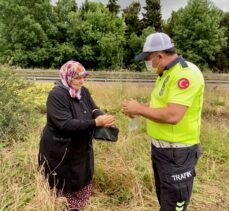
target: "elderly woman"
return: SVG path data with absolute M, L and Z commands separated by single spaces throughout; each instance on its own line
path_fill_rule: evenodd
M 68 210 L 78 210 L 84 207 L 91 194 L 92 188 L 92 180 L 94 165 L 94 160 L 92 140 L 92 133 L 94 128 L 99 126 L 110 127 L 114 125 L 114 116 L 103 114 L 95 104 L 87 88 L 83 86 L 86 77 L 88 73 L 80 63 L 75 61 L 69 61 L 62 66 L 60 70 L 60 76 L 61 80 L 56 82 L 56 85 L 49 94 L 47 101 L 47 122 L 40 141 L 39 156 L 39 165 L 48 179 L 50 188 L 56 188 L 58 196 L 63 196 L 67 198 L 68 206 Z

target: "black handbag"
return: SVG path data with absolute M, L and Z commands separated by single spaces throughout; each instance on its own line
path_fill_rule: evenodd
M 96 127 L 94 130 L 93 134 L 93 138 L 97 140 L 108 141 L 112 142 L 116 142 L 118 139 L 119 129 L 116 127 Z

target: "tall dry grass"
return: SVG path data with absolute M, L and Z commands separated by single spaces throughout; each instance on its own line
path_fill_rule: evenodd
M 93 183 L 94 185 L 93 194 L 85 210 L 88 211 L 147 211 L 158 210 L 158 204 L 154 188 L 150 156 L 150 143 L 145 131 L 145 120 L 142 118 L 137 118 L 138 129 L 129 133 L 128 128 L 128 118 L 121 113 L 121 102 L 126 99 L 131 98 L 146 102 L 149 98 L 152 87 L 147 85 L 109 84 L 88 83 L 88 87 L 97 103 L 103 110 L 116 116 L 116 124 L 120 129 L 120 135 L 117 143 L 110 143 L 94 141 L 95 155 L 95 173 Z M 203 152 L 197 168 L 197 176 L 195 182 L 192 199 L 189 208 L 190 211 L 201 210 L 216 211 L 229 210 L 229 143 L 228 119 L 224 118 L 229 114 L 228 110 L 229 106 L 229 92 L 225 92 L 214 90 L 206 91 L 202 127 L 201 139 Z M 1 149 L 0 156 L 1 161 L 0 176 L 2 182 L 0 184 L 0 210 L 9 211 L 13 210 L 56 211 L 63 210 L 65 206 L 65 199 L 56 197 L 49 189 L 47 183 L 37 170 L 37 153 L 40 133 L 45 123 L 45 116 L 41 115 L 40 125 L 32 131 L 26 143 L 15 143 L 12 147 Z M 45 99 L 47 95 L 47 90 L 52 86 L 43 84 L 36 87 L 42 87 Z M 34 102 L 44 104 L 45 101 L 37 101 L 35 96 L 33 96 Z M 41 106 L 43 112 L 44 106 Z

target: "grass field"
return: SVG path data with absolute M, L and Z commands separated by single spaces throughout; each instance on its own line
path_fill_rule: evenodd
M 145 132 L 145 122 L 143 118 L 137 118 L 138 128 L 132 132 L 128 132 L 128 118 L 121 113 L 121 104 L 124 99 L 133 98 L 143 102 L 147 102 L 152 88 L 148 85 L 136 84 L 132 85 L 124 84 L 104 84 L 88 83 L 87 86 L 90 90 L 96 102 L 103 110 L 116 116 L 116 124 L 120 129 L 120 135 L 117 143 L 94 142 L 95 154 L 95 173 L 93 182 L 94 186 L 93 194 L 85 210 L 90 211 L 147 211 L 158 210 L 158 205 L 154 189 L 150 155 L 150 144 L 149 139 Z M 1 180 L 0 187 L 0 210 L 15 211 L 62 211 L 65 203 L 63 198 L 55 198 L 48 188 L 47 183 L 37 171 L 37 153 L 40 133 L 45 123 L 45 103 L 48 92 L 53 85 L 45 83 L 43 84 L 37 84 L 28 90 L 25 90 L 25 102 L 31 103 L 40 113 L 39 127 L 32 128 L 27 142 L 14 143 L 11 147 L 0 149 L 0 176 Z M 188 210 L 193 211 L 197 210 L 218 211 L 224 211 L 229 210 L 229 131 L 228 127 L 229 123 L 229 91 L 222 91 L 216 89 L 212 90 L 206 90 L 204 102 L 204 106 L 201 135 L 202 155 L 197 166 L 197 176 L 195 180 L 194 188 L 191 202 Z

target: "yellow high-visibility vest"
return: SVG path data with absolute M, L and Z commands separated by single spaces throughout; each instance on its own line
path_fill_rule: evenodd
M 188 108 L 182 120 L 175 125 L 162 123 L 158 123 L 147 119 L 147 134 L 155 139 L 186 144 L 198 144 L 199 142 L 201 121 L 201 114 L 203 102 L 203 97 L 205 85 L 203 76 L 201 72 L 197 66 L 189 62 L 184 61 L 183 57 L 178 57 L 175 62 L 171 66 L 171 63 L 167 70 L 164 70 L 163 75 L 158 77 L 156 81 L 155 87 L 152 92 L 151 96 L 150 107 L 153 108 L 160 108 L 167 107 L 168 104 L 171 103 L 183 105 L 188 107 Z

